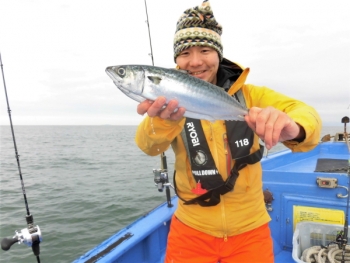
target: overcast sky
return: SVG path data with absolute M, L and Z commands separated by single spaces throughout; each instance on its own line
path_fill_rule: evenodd
M 144 0 L 130 0 L 126 1 L 110 0 L 0 0 L 0 47 L 10 105 L 14 125 L 111 125 L 138 124 L 142 118 L 136 112 L 136 103 L 121 93 L 106 74 L 104 69 L 108 66 L 123 64 L 151 64 L 150 50 Z M 225 57 L 252 69 L 246 83 L 266 86 L 308 103 L 317 109 L 324 123 L 339 125 L 342 117 L 350 114 L 350 5 L 348 0 L 333 1 L 325 0 L 296 0 L 291 1 L 273 0 L 254 0 L 234 1 L 210 0 L 216 18 L 223 27 L 222 39 Z M 200 4 L 201 0 L 179 0 L 175 1 L 155 0 L 148 0 L 147 4 L 155 65 L 163 67 L 174 67 L 172 44 L 176 21 L 184 10 Z M 9 121 L 3 86 L 1 82 L 0 101 L 0 124 L 8 125 Z

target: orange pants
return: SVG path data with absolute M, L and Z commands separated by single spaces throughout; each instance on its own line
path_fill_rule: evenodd
M 173 216 L 170 228 L 167 247 L 165 263 L 246 263 L 274 263 L 273 244 L 268 223 L 258 228 L 239 235 L 228 237 L 226 242 L 223 238 L 214 237 L 194 229 L 184 224 L 174 216 Z

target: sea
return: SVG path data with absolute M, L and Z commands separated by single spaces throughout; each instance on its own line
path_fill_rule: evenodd
M 10 126 L 0 126 L 1 143 L 0 152 L 0 239 L 11 238 L 27 226 L 26 219 L 27 211 L 24 200 L 24 189 L 30 213 L 34 216 L 34 224 L 39 226 L 43 239 L 40 245 L 40 262 L 69 262 L 73 261 L 141 216 L 167 200 L 164 192 L 158 192 L 153 180 L 153 170 L 161 167 L 160 156 L 152 157 L 147 155 L 138 148 L 134 141 L 137 126 L 116 126 L 104 125 L 102 126 L 13 126 L 22 177 L 21 181 L 12 134 Z M 28 263 L 37 261 L 30 246 L 15 243 L 8 251 L 0 250 L 0 262 Z M 174 156 L 171 148 L 164 153 L 167 158 L 169 179 L 172 183 Z M 343 126 L 323 126 L 321 136 L 343 131 Z M 287 149 L 282 144 L 278 144 L 269 153 Z

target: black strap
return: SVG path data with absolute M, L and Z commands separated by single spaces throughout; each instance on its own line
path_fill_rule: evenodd
M 208 144 L 206 140 L 203 128 L 199 119 L 186 118 L 186 121 L 183 129 L 184 129 L 186 137 L 186 142 L 185 146 L 188 153 L 191 165 L 192 174 L 196 182 L 200 181 L 203 188 L 208 190 L 213 189 L 223 183 L 223 180 L 217 169 L 212 155 Z M 197 159 L 200 155 L 202 158 Z M 209 172 L 211 173 L 204 173 Z M 207 174 L 204 176 L 202 175 Z
M 176 171 L 174 171 L 174 176 L 173 176 L 175 192 L 178 197 L 183 201 L 185 205 L 196 204 L 207 207 L 208 206 L 214 206 L 220 203 L 220 195 L 223 195 L 233 190 L 237 179 L 239 175 L 239 171 L 245 167 L 249 164 L 253 164 L 259 162 L 263 156 L 264 148 L 261 144 L 260 149 L 250 155 L 236 160 L 234 166 L 231 170 L 230 175 L 224 183 L 224 184 L 216 188 L 210 190 L 204 194 L 190 200 L 185 200 L 180 197 L 177 192 L 176 181 L 175 179 Z
M 245 167 L 246 165 L 247 164 L 235 165 L 238 163 L 236 162 L 230 173 L 230 175 L 227 179 L 224 184 L 214 189 L 209 190 L 208 192 L 193 199 L 184 202 L 185 205 L 195 204 L 197 203 L 202 206 L 214 206 L 220 203 L 220 195 L 223 195 L 233 190 L 237 179 L 239 175 L 239 170 Z

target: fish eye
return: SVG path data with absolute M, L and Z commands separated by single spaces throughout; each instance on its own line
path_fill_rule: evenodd
M 120 77 L 124 77 L 126 73 L 126 72 L 125 68 L 121 67 L 117 69 L 117 73 Z

